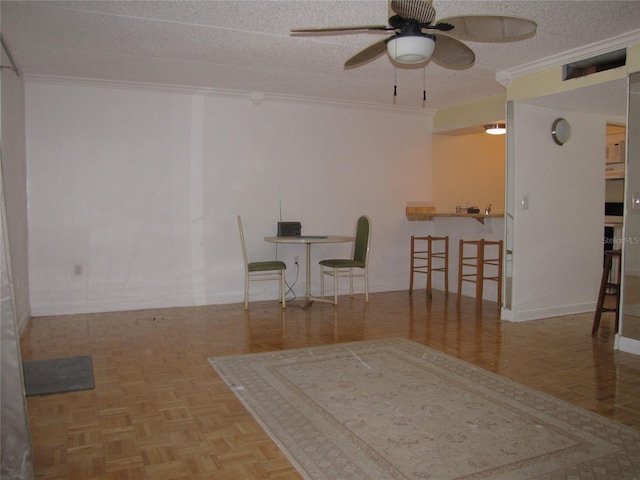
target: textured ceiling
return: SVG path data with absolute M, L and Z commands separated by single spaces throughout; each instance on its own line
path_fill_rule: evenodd
M 354 69 L 344 69 L 343 63 L 358 51 L 383 38 L 379 33 L 353 33 L 336 35 L 292 36 L 288 30 L 293 27 L 386 24 L 388 7 L 386 0 L 348 1 L 305 0 L 217 1 L 3 1 L 1 5 L 2 35 L 20 69 L 28 76 L 53 76 L 190 87 L 329 99 L 344 101 L 431 109 L 435 110 L 504 92 L 504 88 L 496 82 L 496 73 L 640 30 L 640 1 L 529 1 L 433 0 L 438 19 L 461 14 L 495 14 L 525 17 L 538 23 L 537 35 L 524 41 L 498 44 L 492 43 L 466 42 L 476 53 L 476 65 L 466 70 L 448 70 L 431 63 L 424 68 L 394 68 L 386 56 Z M 427 86 L 427 102 L 422 102 L 423 84 Z M 614 108 L 611 102 L 603 102 L 604 108 Z M 397 98 L 392 96 L 397 83 Z

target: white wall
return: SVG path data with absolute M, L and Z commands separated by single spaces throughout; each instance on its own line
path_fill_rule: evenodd
M 602 267 L 605 181 L 604 174 L 606 119 L 596 115 L 559 111 L 517 102 L 515 106 L 515 194 L 516 206 L 514 227 L 513 302 L 509 319 L 519 321 L 595 310 Z M 573 127 L 570 141 L 562 146 L 555 145 L 550 135 L 551 125 L 557 117 L 565 117 Z M 529 199 L 529 209 L 523 209 L 519 202 L 525 194 Z
M 412 233 L 429 233 L 430 226 L 422 222 L 408 222 L 403 211 L 408 200 L 431 200 L 431 114 L 406 110 L 348 106 L 268 98 L 256 105 L 243 97 L 41 83 L 32 80 L 26 87 L 31 305 L 34 316 L 156 307 L 241 302 L 243 289 L 242 260 L 235 215 L 242 214 L 250 257 L 257 259 L 275 258 L 277 246 L 263 242 L 264 235 L 274 235 L 282 201 L 282 220 L 301 221 L 305 234 L 352 234 L 358 215 L 367 214 L 372 218 L 371 291 L 388 291 L 408 288 L 408 239 Z M 312 283 L 315 290 L 319 283 L 317 261 L 326 256 L 349 255 L 349 245 L 315 245 L 312 252 Z M 287 278 L 291 284 L 295 278 L 294 254 L 304 258 L 304 246 L 278 246 L 277 256 L 288 263 Z M 276 282 L 252 283 L 251 299 L 276 299 Z M 304 264 L 294 291 L 301 297 L 304 292 Z M 82 265 L 82 275 L 74 274 L 75 265 Z

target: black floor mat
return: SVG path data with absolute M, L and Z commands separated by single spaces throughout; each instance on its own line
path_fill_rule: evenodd
M 76 356 L 23 362 L 23 366 L 26 394 L 28 396 L 42 395 L 93 389 L 94 382 L 91 356 Z

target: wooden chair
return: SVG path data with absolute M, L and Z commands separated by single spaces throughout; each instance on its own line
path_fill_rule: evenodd
M 459 247 L 459 264 L 458 287 L 458 296 L 457 303 L 460 304 L 462 295 L 462 286 L 463 282 L 471 282 L 476 284 L 476 307 L 481 309 L 483 294 L 484 280 L 497 281 L 497 303 L 501 307 L 502 293 L 503 242 L 504 241 L 487 241 L 483 239 L 467 241 L 461 239 Z M 487 252 L 485 251 L 487 247 L 497 247 L 496 257 L 487 257 Z M 465 256 L 465 245 L 470 245 L 475 247 L 475 254 L 471 255 Z M 487 276 L 485 270 L 487 266 L 492 267 L 498 271 L 493 275 Z
M 320 261 L 321 269 L 321 297 L 324 297 L 324 281 L 325 275 L 333 276 L 334 282 L 334 304 L 338 305 L 338 277 L 350 277 L 350 296 L 353 297 L 353 277 L 363 277 L 365 285 L 365 302 L 369 302 L 368 291 L 368 257 L 371 235 L 371 223 L 368 216 L 362 216 L 357 220 L 355 241 L 352 258 L 344 259 L 328 259 Z
M 617 334 L 619 327 L 620 291 L 621 265 L 621 250 L 607 250 L 605 254 L 604 264 L 598 300 L 592 328 L 592 335 L 596 334 L 599 328 L 602 313 L 607 312 L 615 312 L 615 331 Z M 615 296 L 615 308 L 604 307 L 604 302 L 607 295 L 611 295 Z M 618 267 L 612 272 L 614 258 Z
M 267 261 L 249 262 L 247 256 L 242 224 L 240 214 L 237 219 L 243 255 L 244 265 L 244 309 L 248 311 L 249 283 L 253 281 L 278 280 L 280 283 L 280 300 L 283 308 L 286 308 L 285 293 L 285 276 L 286 264 L 281 261 Z
M 426 288 L 427 293 L 431 296 L 432 288 L 432 272 L 440 272 L 444 273 L 444 279 L 445 293 L 448 294 L 448 263 L 449 237 L 435 237 L 430 235 L 425 237 L 411 236 L 411 265 L 409 293 L 412 293 L 414 285 L 414 273 L 421 273 L 426 274 L 427 279 Z M 443 242 L 438 251 L 434 251 L 434 243 L 440 243 Z M 434 259 L 435 259 L 442 265 L 434 268 Z M 424 247 L 420 246 L 421 242 L 425 242 Z

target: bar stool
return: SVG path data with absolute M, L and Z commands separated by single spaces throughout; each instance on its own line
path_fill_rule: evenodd
M 596 334 L 599 328 L 602 312 L 615 312 L 615 332 L 618 333 L 619 321 L 620 289 L 621 267 L 621 250 L 609 250 L 605 252 L 604 264 L 598 300 L 592 328 L 592 335 Z M 615 308 L 604 307 L 604 302 L 607 295 L 611 295 L 615 296 Z M 612 277 L 612 268 L 614 259 L 617 260 L 617 268 Z
M 414 273 L 421 273 L 426 274 L 427 278 L 426 291 L 430 295 L 432 291 L 432 272 L 440 272 L 444 273 L 444 277 L 445 293 L 448 294 L 448 255 L 449 237 L 435 237 L 430 235 L 425 237 L 411 236 L 411 261 L 410 284 L 409 292 L 412 293 L 414 282 Z M 433 259 L 437 259 L 442 265 L 438 267 L 434 267 Z M 438 250 L 434 252 L 434 243 L 438 241 Z M 423 247 L 416 244 L 423 241 L 426 242 Z M 416 247 L 425 249 L 417 250 Z
M 462 294 L 462 282 L 470 282 L 476 284 L 476 307 L 480 308 L 482 303 L 484 280 L 497 281 L 497 301 L 499 306 L 501 305 L 502 291 L 503 241 L 487 241 L 483 239 L 479 240 L 466 241 L 461 239 L 459 246 L 459 264 L 458 287 L 458 297 L 457 301 L 460 305 Z M 484 248 L 493 246 L 497 247 L 496 257 L 488 258 Z M 465 245 L 471 245 L 476 247 L 475 256 L 465 256 Z M 485 276 L 485 266 L 497 267 L 497 274 L 490 276 Z M 466 274 L 464 267 L 468 267 Z M 469 268 L 474 270 L 468 273 Z

